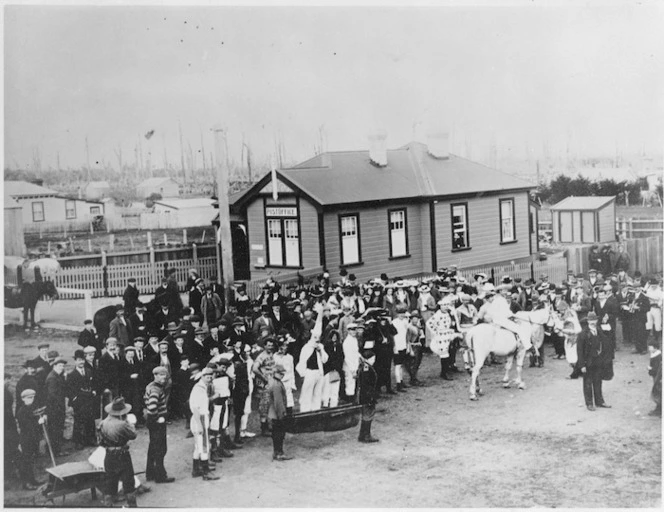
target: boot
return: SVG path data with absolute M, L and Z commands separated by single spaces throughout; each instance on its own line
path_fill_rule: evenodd
M 236 445 L 244 445 L 244 440 L 243 442 L 242 438 L 240 434 L 240 431 L 236 431 L 233 441 Z
M 194 478 L 201 477 L 203 474 L 201 467 L 201 461 L 198 459 L 193 459 L 193 463 L 192 476 Z
M 375 443 L 380 441 L 378 439 L 371 436 L 371 426 L 372 422 L 370 421 L 362 421 L 362 425 L 365 429 L 365 435 L 361 442 L 366 443 Z
M 392 389 L 391 383 L 388 383 L 386 386 L 386 393 L 390 395 L 395 395 L 398 393 Z
M 269 425 L 267 421 L 263 421 L 265 422 L 261 422 L 261 435 L 264 437 L 270 437 L 270 432 Z
M 453 380 L 452 378 L 448 376 L 447 371 L 447 360 L 445 359 L 441 359 L 440 362 L 441 368 L 440 372 L 440 376 L 443 380 L 447 380 L 449 381 Z
M 232 441 L 230 436 L 228 433 L 224 433 L 223 435 L 222 433 L 222 441 L 225 447 L 226 448 L 230 450 L 239 449 L 243 448 L 242 444 L 237 444 Z
M 201 461 L 202 469 L 202 474 L 203 480 L 209 481 L 213 480 L 217 480 L 221 477 L 212 474 L 209 466 L 209 462 L 207 461 Z
M 536 367 L 537 356 L 533 353 L 531 353 L 530 356 L 530 363 L 529 367 Z
M 223 445 L 223 443 L 219 442 L 217 447 L 214 453 L 215 453 L 216 457 L 223 458 L 232 458 L 234 455 L 231 451 L 227 450 Z
M 358 439 L 359 442 L 365 442 L 366 436 L 366 421 L 362 421 L 361 424 Z
M 137 492 L 133 492 L 126 495 L 126 499 L 128 508 L 137 508 L 136 493 Z

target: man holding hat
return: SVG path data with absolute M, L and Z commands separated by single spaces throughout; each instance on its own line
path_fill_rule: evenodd
M 48 418 L 47 427 L 49 437 L 53 451 L 55 455 L 66 455 L 67 453 L 62 450 L 62 445 L 64 440 L 63 434 L 65 423 L 66 402 L 67 392 L 64 370 L 66 363 L 65 359 L 59 357 L 55 359 L 51 372 L 47 376 L 45 384 L 46 414 Z
M 582 322 L 582 331 L 577 338 L 578 367 L 583 375 L 583 389 L 586 406 L 589 411 L 595 411 L 595 407 L 606 408 L 611 407 L 605 403 L 602 393 L 602 382 L 605 371 L 612 366 L 614 355 L 614 347 L 611 341 L 598 326 L 598 316 L 594 311 L 590 311 L 586 318 L 586 322 Z
M 136 280 L 133 276 L 127 280 L 127 286 L 123 294 L 123 300 L 124 306 L 127 311 L 129 315 L 133 314 L 136 309 L 143 304 L 139 299 L 140 293 L 136 286 Z
M 156 366 L 153 370 L 154 379 L 146 388 L 144 400 L 146 412 L 146 420 L 149 433 L 149 445 L 147 454 L 146 477 L 148 481 L 153 480 L 158 483 L 167 483 L 174 482 L 174 478 L 168 476 L 164 464 L 164 459 L 167 452 L 167 430 L 166 419 L 168 414 L 167 403 L 167 395 L 165 389 L 166 382 L 169 378 L 168 370 L 162 366 Z
M 212 368 L 206 367 L 202 370 L 199 379 L 193 387 L 189 397 L 189 407 L 191 412 L 190 429 L 193 434 L 194 443 L 192 478 L 201 477 L 205 480 L 218 480 L 220 477 L 212 475 L 209 462 L 210 456 L 210 442 L 208 429 L 210 428 L 210 416 L 209 412 L 210 408 L 209 391 L 214 375 Z
M 96 391 L 92 371 L 86 367 L 85 354 L 84 350 L 76 350 L 74 355 L 75 365 L 75 369 L 67 375 L 66 381 L 68 390 L 67 394 L 74 413 L 74 422 L 72 439 L 75 443 L 78 449 L 88 446 L 96 446 L 95 419 L 95 415 Z
M 112 506 L 118 491 L 118 481 L 122 483 L 128 506 L 133 508 L 137 506 L 133 463 L 127 442 L 136 439 L 137 435 L 135 429 L 136 416 L 127 414 L 132 410 L 131 405 L 125 404 L 124 397 L 118 397 L 105 407 L 106 417 L 101 423 L 99 428 L 101 444 L 105 449 L 104 467 L 106 478 L 106 483 L 102 500 L 103 506 Z

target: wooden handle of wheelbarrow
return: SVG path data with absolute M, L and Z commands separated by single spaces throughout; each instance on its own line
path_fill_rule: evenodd
M 44 433 L 45 438 L 53 465 L 53 468 L 57 466 L 51 444 L 47 429 L 47 421 L 48 421 L 47 417 L 43 416 L 42 417 L 46 419 L 45 420 L 42 424 L 42 426 Z

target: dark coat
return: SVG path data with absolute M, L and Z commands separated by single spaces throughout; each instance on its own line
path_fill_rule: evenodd
M 595 336 L 586 325 L 578 336 L 577 341 L 578 368 L 595 368 L 606 367 L 613 361 L 615 348 L 614 344 L 608 336 L 607 337 L 599 327 Z
M 84 409 L 93 407 L 95 402 L 93 392 L 96 392 L 97 385 L 94 380 L 93 371 L 89 368 L 84 368 L 84 377 L 79 373 L 78 369 L 75 369 L 67 375 L 66 381 L 67 385 L 67 395 L 71 406 L 75 409 Z
M 195 287 L 189 294 L 189 307 L 193 309 L 195 314 L 202 318 L 201 309 L 201 304 L 203 296 L 203 291 L 202 293 L 199 287 Z
M 143 314 L 143 318 L 142 319 L 135 313 L 129 317 L 129 323 L 131 331 L 132 339 L 131 341 L 133 345 L 133 339 L 140 336 L 145 338 L 147 343 L 148 332 L 152 326 L 147 314 Z
M 106 353 L 99 359 L 99 386 L 101 390 L 110 389 L 116 396 L 119 392 L 120 376 L 120 365 L 121 363 L 119 359 L 114 359 L 110 354 Z
M 133 344 L 133 338 L 131 333 L 130 326 L 129 322 L 125 319 L 126 324 L 123 324 L 120 319 L 116 317 L 116 318 L 111 321 L 109 328 L 109 337 L 115 337 L 119 344 L 126 346 Z
M 79 334 L 78 341 L 78 345 L 84 348 L 88 346 L 92 346 L 96 348 L 99 355 L 103 347 L 103 342 L 97 333 L 84 328 Z
M 46 412 L 49 418 L 60 416 L 64 419 L 66 407 L 67 389 L 66 380 L 64 373 L 59 375 L 53 370 L 48 375 L 45 383 L 46 407 L 47 407 Z
M 377 384 L 377 374 L 373 367 L 361 362 L 359 372 L 359 384 L 360 388 L 359 396 L 360 404 L 365 405 L 372 405 L 376 404 L 378 395 Z
M 134 312 L 136 307 L 140 306 L 141 302 L 139 299 L 139 290 L 135 287 L 128 285 L 123 294 L 123 300 L 125 309 L 130 313 Z

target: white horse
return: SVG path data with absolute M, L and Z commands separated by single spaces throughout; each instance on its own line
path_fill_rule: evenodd
M 477 396 L 482 394 L 479 384 L 479 374 L 489 353 L 493 352 L 497 356 L 507 356 L 505 367 L 505 374 L 502 380 L 505 388 L 510 388 L 510 380 L 509 375 L 514 361 L 516 361 L 517 371 L 517 377 L 514 381 L 520 389 L 525 389 L 525 383 L 522 378 L 523 361 L 525 357 L 526 351 L 523 344 L 517 341 L 513 332 L 493 324 L 481 323 L 472 328 L 467 332 L 466 339 L 467 348 L 471 355 L 472 372 L 470 388 L 470 400 L 477 400 Z M 528 330 L 533 347 L 541 345 L 544 334 L 544 325 L 552 321 L 557 317 L 551 306 L 547 306 L 537 311 L 525 312 L 516 318 L 517 322 Z

